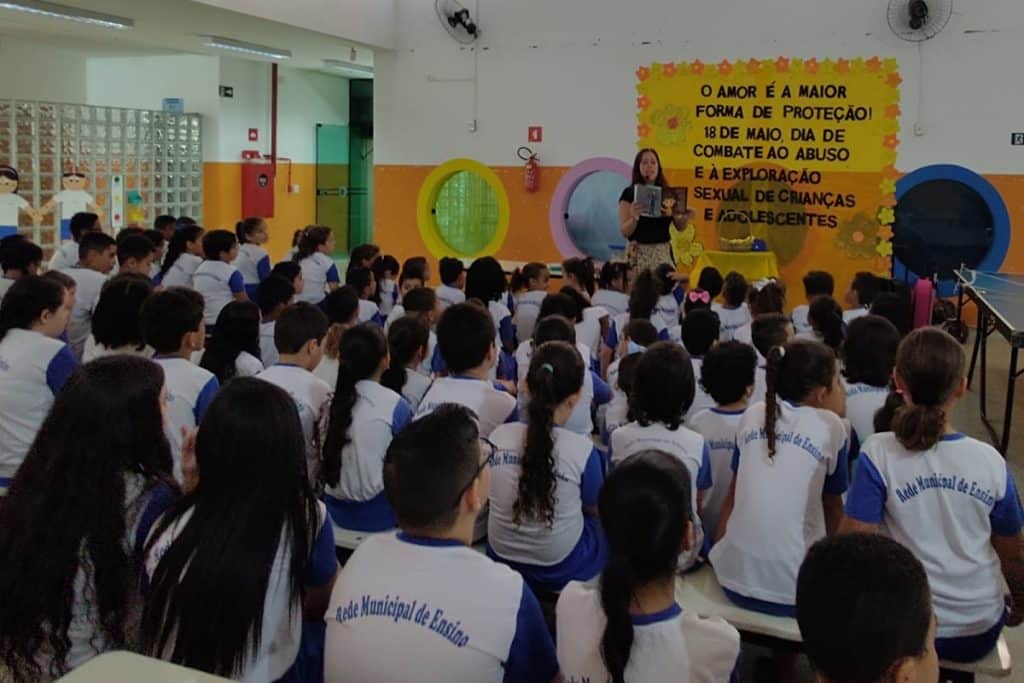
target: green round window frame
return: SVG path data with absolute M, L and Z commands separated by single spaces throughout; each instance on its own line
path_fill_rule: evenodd
M 484 165 L 470 159 L 455 159 L 440 165 L 425 180 L 418 196 L 418 225 L 421 236 L 431 253 L 437 258 L 453 255 L 471 257 L 495 253 L 506 239 L 509 221 L 509 201 L 503 183 L 493 171 Z

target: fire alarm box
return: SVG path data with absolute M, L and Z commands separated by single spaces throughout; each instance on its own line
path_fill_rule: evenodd
M 274 214 L 274 187 L 273 168 L 271 163 L 262 161 L 242 163 L 242 215 L 246 217 L 271 218 Z

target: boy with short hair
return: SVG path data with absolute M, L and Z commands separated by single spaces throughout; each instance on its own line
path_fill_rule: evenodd
M 208 330 L 212 330 L 222 309 L 233 300 L 246 302 L 250 300 L 245 290 L 243 276 L 232 264 L 238 254 L 239 246 L 235 234 L 226 230 L 212 230 L 205 234 L 202 242 L 205 259 L 198 267 L 193 275 L 193 288 L 203 296 L 205 303 L 204 317 Z
M 153 242 L 143 233 L 141 234 L 131 234 L 120 237 L 117 241 L 117 257 L 119 269 L 119 273 L 135 273 L 149 278 L 155 256 Z
M 177 217 L 170 215 L 159 215 L 154 221 L 154 230 L 159 231 L 162 235 L 165 241 L 169 242 L 173 237 L 177 229 Z
M 767 386 L 766 376 L 767 364 L 766 358 L 770 350 L 775 347 L 784 346 L 795 336 L 793 325 L 790 319 L 782 313 L 770 313 L 756 316 L 751 324 L 751 332 L 752 344 L 757 354 L 757 366 L 755 372 L 754 390 L 750 400 L 751 404 L 765 401 Z
M 560 671 L 555 650 L 535 596 L 519 574 L 471 549 L 475 520 L 489 498 L 491 448 L 483 448 L 473 415 L 467 408 L 448 404 L 409 425 L 393 439 L 384 460 L 384 488 L 401 530 L 369 537 L 355 551 L 335 585 L 328 610 L 325 655 L 325 679 L 359 682 L 430 679 L 456 682 L 553 681 Z
M 938 679 L 939 665 L 934 643 L 936 627 L 927 575 L 920 561 L 904 546 L 882 535 L 853 533 L 827 537 L 811 546 L 799 570 L 796 595 L 797 618 L 806 652 L 819 683 L 871 682 L 932 683 Z
M 280 315 L 293 299 L 295 291 L 291 283 L 283 277 L 271 276 L 264 280 L 257 288 L 257 303 L 261 311 L 260 342 L 261 359 L 265 368 L 269 368 L 278 362 L 279 358 L 274 338 L 276 322 Z
M 830 273 L 823 271 L 810 271 L 803 278 L 803 284 L 807 303 L 794 308 L 791 315 L 796 336 L 813 334 L 813 329 L 808 319 L 809 305 L 819 296 L 832 296 L 834 291 L 834 278 Z
M 311 482 L 318 481 L 321 445 L 320 424 L 329 410 L 332 393 L 332 387 L 314 375 L 313 371 L 321 361 L 323 354 L 321 343 L 329 327 L 328 319 L 318 306 L 305 302 L 297 302 L 284 309 L 278 317 L 274 330 L 275 345 L 279 355 L 279 361 L 258 374 L 256 378 L 272 383 L 287 391 L 296 403 L 306 443 L 307 455 L 307 470 Z
M 167 434 L 174 459 L 174 476 L 179 482 L 183 481 L 181 454 L 184 430 L 187 434 L 196 428 L 219 389 L 219 382 L 213 374 L 190 361 L 191 356 L 204 348 L 205 330 L 203 315 L 204 303 L 201 296 L 192 289 L 172 287 L 148 297 L 140 309 L 139 320 L 145 343 L 154 349 L 155 353 L 153 360 L 163 368 L 168 399 L 168 417 Z
M 465 267 L 461 260 L 453 257 L 445 257 L 440 260 L 439 269 L 442 285 L 435 290 L 442 307 L 442 311 L 453 305 L 465 302 L 465 289 L 466 272 Z
M 98 301 L 102 288 L 114 266 L 116 244 L 113 238 L 103 232 L 88 232 L 83 234 L 79 246 L 78 264 L 62 271 L 76 281 L 75 303 L 68 328 L 69 345 L 77 359 L 82 360 L 85 344 L 91 332 L 92 313 Z
M 515 398 L 497 387 L 489 379 L 489 372 L 497 361 L 496 333 L 493 319 L 487 309 L 472 303 L 452 305 L 443 313 L 437 326 L 438 349 L 450 376 L 436 379 L 420 403 L 417 417 L 425 416 L 444 403 L 455 403 L 467 407 L 476 414 L 481 435 L 488 436 L 500 424 L 515 421 L 518 417 Z
M 0 265 L 3 271 L 3 276 L 0 280 L 0 300 L 15 281 L 24 277 L 37 275 L 40 266 L 43 258 L 43 252 L 39 246 L 21 236 L 17 235 L 11 238 L 3 238 L 7 241 L 0 245 Z
M 848 324 L 857 318 L 868 314 L 872 304 L 882 289 L 882 278 L 868 272 L 857 272 L 851 282 L 850 288 L 844 296 L 844 307 L 843 320 Z
M 85 233 L 101 230 L 99 217 L 96 213 L 82 212 L 73 215 L 70 220 L 69 227 L 71 239 L 63 242 L 59 248 L 55 250 L 47 267 L 48 270 L 63 270 L 76 265 L 79 260 L 79 244 L 82 237 Z

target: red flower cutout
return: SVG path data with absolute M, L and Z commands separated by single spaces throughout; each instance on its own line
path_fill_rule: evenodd
M 692 74 L 699 75 L 703 73 L 705 65 L 698 59 L 691 63 L 690 68 Z
M 664 76 L 670 78 L 674 76 L 677 72 L 677 68 L 675 63 L 667 63 L 662 66 L 662 72 Z
M 650 100 L 646 95 L 642 95 L 637 98 L 637 107 L 642 110 L 645 110 L 650 106 Z
M 902 79 L 898 72 L 894 72 L 889 74 L 886 80 L 887 84 L 893 87 L 898 87 L 902 83 Z
M 835 67 L 837 72 L 842 74 L 849 73 L 851 68 L 850 61 L 843 58 L 837 60 Z
M 731 74 L 733 70 L 732 64 L 728 60 L 724 60 L 718 64 L 718 70 L 721 75 L 727 76 Z
M 675 130 L 679 125 L 679 120 L 677 116 L 673 116 L 668 118 L 666 122 L 666 126 L 671 130 Z
M 775 63 L 776 68 L 778 72 L 789 72 L 790 60 L 783 56 L 779 56 Z
M 890 149 L 894 149 L 898 146 L 899 142 L 898 136 L 894 134 L 889 134 L 891 135 L 886 135 L 883 141 L 884 146 Z
M 899 117 L 901 113 L 900 107 L 897 104 L 887 105 L 885 112 L 885 117 L 891 119 L 895 119 Z
M 640 66 L 636 71 L 636 75 L 639 80 L 642 81 L 646 80 L 651 74 L 650 68 L 645 66 Z
M 804 66 L 807 73 L 814 74 L 818 73 L 819 69 L 819 64 L 815 57 L 811 59 L 804 62 Z
M 882 67 L 882 63 L 880 59 L 876 56 L 866 61 L 866 65 L 869 71 L 874 73 L 879 71 Z
M 747 72 L 752 74 L 757 73 L 760 69 L 761 64 L 759 60 L 752 58 L 746 63 Z
M 646 124 L 639 124 L 637 127 L 637 133 L 638 137 L 642 138 L 646 138 L 650 136 L 651 131 L 650 127 Z

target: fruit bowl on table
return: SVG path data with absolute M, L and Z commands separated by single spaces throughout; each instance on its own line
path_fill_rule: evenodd
M 755 238 L 751 235 L 741 238 L 729 238 L 719 237 L 720 248 L 722 251 L 743 252 L 748 252 L 753 250 Z

